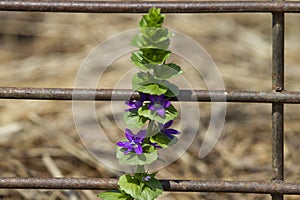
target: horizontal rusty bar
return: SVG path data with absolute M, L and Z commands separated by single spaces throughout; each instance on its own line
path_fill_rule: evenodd
M 21 99 L 44 100 L 82 100 L 111 101 L 109 100 L 118 101 L 126 101 L 130 97 L 133 99 L 138 99 L 139 97 L 138 93 L 128 89 L 99 89 L 67 88 L 34 88 L 12 87 L 0 87 L 0 99 Z M 268 91 L 225 91 L 215 90 L 211 91 L 205 90 L 180 90 L 180 94 L 175 98 L 170 99 L 173 100 L 185 101 L 216 102 L 241 102 L 264 103 L 272 103 L 276 102 L 287 103 L 300 103 L 300 92 L 292 92 L 284 91 L 280 92 Z
M 283 183 L 261 182 L 239 181 L 231 181 L 209 180 L 160 180 L 163 186 L 165 191 L 196 192 L 220 192 L 243 193 L 255 193 L 268 194 L 272 193 L 289 194 L 300 194 L 300 183 L 289 183 L 281 182 Z M 115 178 L 15 178 L 12 177 L 8 178 L 0 178 L 0 188 L 5 189 L 73 189 L 96 190 L 113 190 L 118 188 L 117 181 L 119 181 Z
M 46 1 L 36 0 L 2 0 L 0 3 L 0 10 L 7 11 L 25 11 L 48 12 L 69 12 L 92 13 L 145 13 L 152 7 L 160 7 L 164 13 L 198 13 L 221 12 L 300 12 L 300 2 L 281 2 L 259 1 L 186 1 L 79 1 L 63 0 L 65 1 L 57 0 Z

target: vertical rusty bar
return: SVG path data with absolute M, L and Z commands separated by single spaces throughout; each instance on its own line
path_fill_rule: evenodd
M 272 89 L 276 92 L 282 92 L 284 89 L 284 12 L 273 12 L 272 25 Z M 272 128 L 273 132 L 272 137 L 272 165 L 273 173 L 272 182 L 282 182 L 284 179 L 284 125 L 284 103 L 272 103 Z M 274 193 L 272 196 L 272 200 L 283 200 L 284 198 L 283 194 Z M 284 1 L 282 0 L 273 0 L 276 1 Z

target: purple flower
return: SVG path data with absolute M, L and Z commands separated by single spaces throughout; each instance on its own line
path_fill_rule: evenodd
M 142 144 L 146 134 L 146 130 L 141 130 L 135 135 L 133 134 L 131 130 L 127 129 L 125 131 L 126 139 L 127 137 L 128 141 L 122 141 L 117 143 L 117 145 L 123 148 L 128 149 L 123 153 L 126 154 L 127 154 L 132 151 L 135 151 L 136 154 L 141 154 L 143 153 Z
M 173 120 L 171 120 L 165 124 L 161 124 L 159 123 L 161 129 L 160 132 L 165 134 L 165 135 L 171 139 L 175 138 L 174 137 L 173 135 L 181 134 L 180 133 L 180 132 L 174 129 L 170 129 L 169 127 L 173 124 Z
M 146 94 L 142 93 L 140 93 L 141 99 L 139 100 L 133 100 L 127 101 L 124 103 L 132 108 L 126 109 L 126 111 L 135 111 L 139 109 L 141 106 L 142 108 L 143 103 L 146 99 Z
M 156 143 L 150 142 L 150 146 L 151 145 L 156 148 L 163 148 L 160 146 Z
M 164 99 L 164 95 L 158 95 L 160 96 L 154 95 L 149 95 L 150 103 L 148 106 L 148 109 L 154 111 L 156 111 L 160 116 L 164 117 L 165 115 L 165 109 L 169 107 L 171 103 L 168 100 Z
M 151 176 L 149 175 L 145 176 L 147 177 L 142 177 L 142 181 L 147 182 L 151 180 Z

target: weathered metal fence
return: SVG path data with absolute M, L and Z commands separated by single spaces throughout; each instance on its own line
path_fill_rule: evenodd
M 261 91 L 180 91 L 181 100 L 188 101 L 196 97 L 198 101 L 219 101 L 224 101 L 224 93 L 228 102 L 272 103 L 272 128 L 273 132 L 272 151 L 272 164 L 273 174 L 271 182 L 249 182 L 227 181 L 210 181 L 200 180 L 196 181 L 184 180 L 161 180 L 166 191 L 199 192 L 222 192 L 245 193 L 254 193 L 271 194 L 273 200 L 282 200 L 285 194 L 300 194 L 300 183 L 290 183 L 284 182 L 284 162 L 283 153 L 284 145 L 283 141 L 284 135 L 284 104 L 289 103 L 300 104 L 300 92 L 292 92 L 284 90 L 284 17 L 285 13 L 296 13 L 300 12 L 300 2 L 287 2 L 279 0 L 273 1 L 209 1 L 205 2 L 197 1 L 188 2 L 182 1 L 137 2 L 115 1 L 71 1 L 67 0 L 61 1 L 7 0 L 2 0 L 0 3 L 0 10 L 5 11 L 66 12 L 103 13 L 143 13 L 148 11 L 148 9 L 155 6 L 161 8 L 163 13 L 204 13 L 237 12 L 241 13 L 250 12 L 257 12 L 272 13 L 272 88 L 269 92 Z M 112 95 L 114 95 L 114 100 L 126 100 L 126 97 L 132 92 L 128 90 L 109 90 L 49 88 L 16 88 L 0 87 L 0 98 L 11 99 L 65 100 L 72 100 L 72 94 L 76 94 L 76 100 L 91 100 L 91 97 L 96 100 L 111 100 Z M 89 178 L 0 178 L 0 188 L 62 189 L 117 189 L 117 179 Z M 138 94 L 134 94 L 133 98 L 137 97 Z

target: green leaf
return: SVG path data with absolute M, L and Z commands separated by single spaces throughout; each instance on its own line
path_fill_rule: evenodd
M 143 145 L 143 151 L 146 153 L 150 153 L 155 152 L 158 150 L 152 145 L 147 144 Z M 147 140 L 147 139 L 148 138 L 144 139 Z
M 164 80 L 170 78 L 174 76 L 177 76 L 183 73 L 183 72 L 179 66 L 173 63 L 168 64 L 157 65 L 153 68 L 154 70 L 154 74 L 155 78 Z
M 143 49 L 138 50 L 142 52 L 142 54 L 141 55 L 145 63 L 156 64 L 160 64 L 164 62 L 170 56 L 171 52 L 166 50 L 160 49 L 147 48 Z
M 143 174 L 138 174 L 135 176 L 137 180 L 138 179 L 139 179 L 141 184 L 139 185 L 143 186 L 142 192 L 140 196 L 140 199 L 143 200 L 152 200 L 156 198 L 161 194 L 162 194 L 163 190 L 162 183 L 161 185 L 160 181 L 155 178 L 156 173 L 151 174 L 145 173 L 141 173 Z M 151 178 L 150 181 L 144 181 L 143 178 L 144 177 L 148 176 L 148 174 Z
M 159 126 L 155 121 L 151 120 L 150 119 L 150 123 L 148 125 L 146 132 L 146 137 L 149 138 L 154 135 L 160 132 L 160 128 Z
M 131 59 L 132 63 L 141 69 L 145 71 L 151 70 L 150 69 L 143 59 L 142 54 L 142 52 L 140 51 L 135 51 L 131 53 Z
M 149 70 L 149 66 L 148 68 L 147 64 L 160 64 L 166 61 L 169 56 L 170 56 L 171 53 L 172 52 L 161 49 L 146 48 L 144 49 L 137 50 L 133 52 L 132 51 L 131 58 L 132 62 L 138 67 L 144 70 Z
M 157 198 L 161 193 L 162 195 L 162 191 L 164 190 L 157 188 L 154 189 L 154 190 L 149 187 L 144 187 L 144 188 L 141 194 L 139 199 L 142 200 L 153 200 Z
M 163 49 L 163 50 L 167 49 L 170 44 L 170 39 L 162 38 L 164 39 L 160 38 L 159 41 L 152 40 L 154 39 L 152 38 L 150 38 L 141 34 L 137 34 L 133 39 L 131 43 L 132 45 L 140 48 L 141 49 L 149 49 L 147 48 L 156 49 Z
M 174 137 L 175 138 L 171 139 L 164 134 L 162 133 L 157 133 L 157 134 L 151 137 L 150 140 L 151 142 L 156 143 L 163 148 L 168 148 L 168 147 L 173 145 L 178 142 L 178 138 Z
M 121 190 L 122 190 L 126 193 L 132 196 L 134 198 L 138 200 L 142 192 L 142 187 L 140 186 L 140 182 L 129 174 L 124 174 L 126 175 L 122 175 L 119 179 L 118 184 L 119 185 Z
M 160 9 L 158 8 L 154 8 L 154 7 L 150 9 L 147 15 L 144 15 L 139 23 L 139 25 L 141 28 L 146 27 L 161 27 L 162 23 L 163 24 L 165 17 L 165 15 L 160 14 Z
M 130 194 L 133 198 L 141 200 L 153 200 L 159 196 L 163 192 L 163 188 L 159 180 L 158 180 L 154 178 L 155 174 L 155 173 L 151 174 L 143 173 L 138 173 L 133 176 L 129 175 L 131 174 L 126 174 L 120 177 L 119 180 L 118 184 L 119 184 L 121 190 L 122 190 L 128 194 Z M 144 181 L 143 178 L 149 175 L 151 177 L 150 181 Z
M 163 80 L 158 83 L 163 87 L 161 88 L 167 88 L 167 89 L 166 93 L 163 94 L 167 97 L 174 97 L 179 95 L 179 89 L 176 85 L 169 82 L 170 81 Z
M 118 146 L 117 149 L 116 157 L 119 159 L 119 163 L 121 164 L 134 165 L 143 165 L 150 164 L 156 160 L 157 160 L 158 156 L 157 151 L 153 151 L 145 153 L 139 155 L 134 152 L 131 152 L 127 154 L 124 154 L 124 149 Z M 145 148 L 145 150 L 149 151 L 152 150 L 148 148 L 150 148 L 148 144 Z M 144 151 L 144 146 L 143 149 Z
M 137 91 L 154 95 L 158 95 L 165 94 L 168 90 L 160 85 L 155 83 L 154 84 L 150 84 L 144 85 L 138 88 Z
M 124 122 L 129 128 L 136 129 L 141 127 L 145 124 L 148 119 L 142 116 L 141 116 L 137 114 L 139 113 L 135 112 L 128 111 L 123 114 L 123 120 Z
M 154 77 L 150 75 L 152 74 L 141 72 L 134 74 L 132 78 L 132 82 L 133 88 L 134 90 L 138 90 L 138 88 L 145 85 L 152 84 L 156 82 L 153 78 Z
M 160 42 L 167 40 L 168 40 L 174 35 L 166 28 L 148 27 L 146 28 L 140 28 L 140 33 L 137 35 L 143 36 L 143 37 L 148 39 L 155 43 Z
M 152 179 L 148 182 L 146 182 L 147 187 L 148 186 L 153 190 L 158 189 L 162 191 L 163 189 L 163 187 L 160 181 L 155 178 L 154 177 L 156 173 L 152 174 L 150 174 L 151 178 Z
M 164 117 L 163 117 L 159 115 L 154 111 L 148 109 L 148 104 L 146 104 L 138 109 L 138 114 L 145 117 L 158 122 L 164 124 L 171 120 L 175 119 L 178 115 L 178 113 L 176 109 L 175 109 L 173 105 L 171 105 L 167 108 L 166 109 L 166 113 Z
M 102 193 L 101 193 L 97 195 L 98 197 L 103 199 L 104 200 L 134 200 L 130 195 L 118 192 L 104 192 Z
M 140 31 L 142 33 L 137 34 L 132 40 L 131 43 L 132 45 L 140 48 L 141 49 L 150 49 L 148 48 L 157 49 L 161 49 L 166 50 L 170 44 L 170 39 L 172 36 L 172 34 L 168 29 L 164 28 L 141 28 Z
M 165 80 L 161 80 L 155 79 L 153 75 L 151 75 L 148 71 L 147 73 L 143 72 L 140 72 L 132 76 L 132 86 L 135 91 L 137 91 L 153 95 L 159 95 L 163 94 L 168 97 L 173 97 L 178 95 L 179 94 L 179 90 L 177 86 Z
M 153 76 L 148 73 L 140 72 L 132 76 L 132 85 L 134 90 L 149 94 L 156 95 L 160 95 L 165 93 L 169 90 L 167 88 L 161 85 L 157 84 L 157 80 L 154 79 Z
M 158 42 L 162 42 L 163 41 L 168 40 L 173 36 L 172 32 L 171 32 L 166 28 L 141 28 L 140 30 L 141 34 L 148 38 L 150 40 L 156 43 Z

